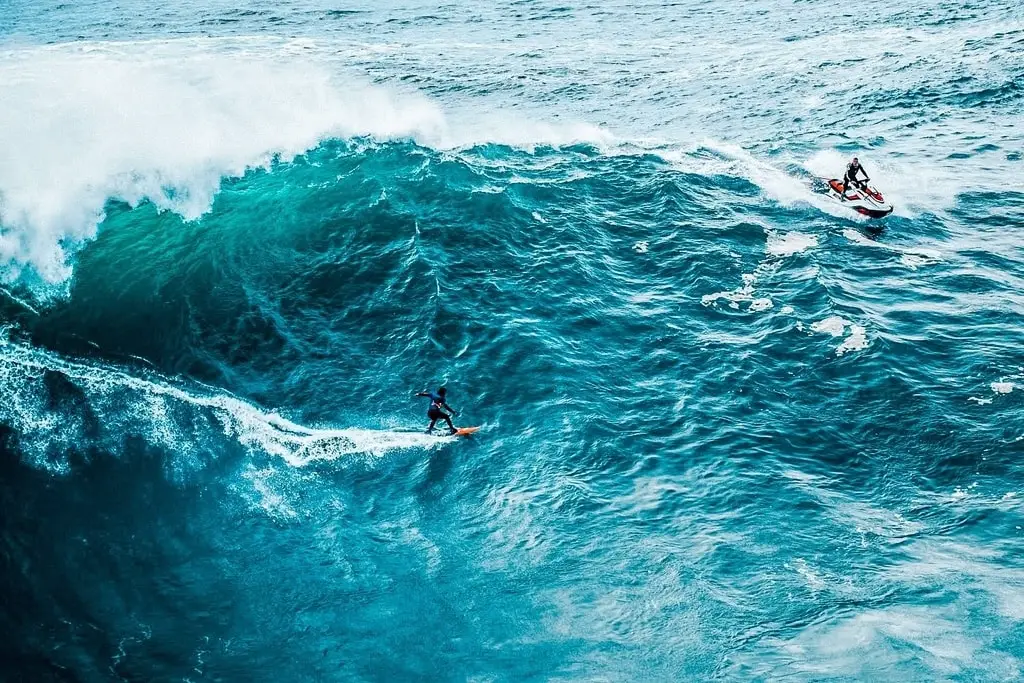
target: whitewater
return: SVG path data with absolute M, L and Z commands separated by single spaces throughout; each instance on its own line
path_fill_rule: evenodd
M 437 5 L 391 0 L 373 7 L 300 0 L 269 8 L 206 0 L 168 5 L 9 1 L 0 10 L 0 544 L 4 680 L 198 680 L 1011 681 L 1024 677 L 1024 398 L 1024 10 L 1012 3 L 985 0 L 961 6 L 871 1 L 845 6 L 805 1 L 556 3 L 542 0 Z M 823 196 L 819 178 L 839 175 L 855 154 L 896 211 L 884 220 L 867 220 Z M 483 426 L 472 438 L 427 435 L 423 390 L 446 386 L 460 424 Z

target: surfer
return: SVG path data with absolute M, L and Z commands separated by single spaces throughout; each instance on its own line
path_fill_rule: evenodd
M 450 430 L 450 434 L 454 435 L 458 431 L 454 426 L 449 415 L 441 409 L 444 409 L 455 415 L 459 413 L 446 403 L 446 388 L 440 387 L 436 393 L 432 392 L 420 392 L 415 395 L 418 397 L 426 397 L 430 399 L 430 405 L 427 413 L 430 423 L 427 429 L 428 434 L 432 433 L 436 422 L 440 419 L 444 420 L 447 424 Z
M 846 194 L 847 188 L 851 183 L 855 187 L 862 184 L 857 179 L 858 173 L 863 174 L 864 178 L 863 184 L 866 184 L 870 179 L 864 169 L 861 165 L 857 157 L 854 157 L 847 166 L 843 181 L 842 190 L 842 194 Z

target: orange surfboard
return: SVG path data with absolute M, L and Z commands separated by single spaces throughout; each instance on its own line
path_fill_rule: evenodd
M 478 425 L 477 427 L 465 427 L 456 429 L 455 436 L 463 436 L 468 435 L 474 433 L 480 429 Z

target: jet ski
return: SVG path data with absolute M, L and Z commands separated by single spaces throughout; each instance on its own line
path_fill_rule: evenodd
M 881 193 L 871 185 L 865 184 L 858 186 L 850 185 L 845 193 L 842 192 L 843 182 L 838 179 L 829 179 L 827 195 L 834 200 L 854 210 L 863 215 L 874 218 L 882 218 L 893 212 L 893 206 L 886 201 Z

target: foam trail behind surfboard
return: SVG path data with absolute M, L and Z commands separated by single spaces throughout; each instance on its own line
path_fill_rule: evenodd
M 59 472 L 68 470 L 66 453 L 90 445 L 116 450 L 126 436 L 137 435 L 167 451 L 187 454 L 193 467 L 219 451 L 217 438 L 228 437 L 250 451 L 277 456 L 296 467 L 352 455 L 378 456 L 395 450 L 436 448 L 447 441 L 421 432 L 383 431 L 356 428 L 320 429 L 300 425 L 274 412 L 266 412 L 245 401 L 213 389 L 209 394 L 176 386 L 163 377 L 143 378 L 118 369 L 87 362 L 67 360 L 53 353 L 16 342 L 4 335 L 0 337 L 0 391 L 8 399 L 0 403 L 0 420 L 18 432 L 20 448 L 35 465 Z M 50 384 L 43 379 L 53 372 L 73 388 L 55 406 Z

